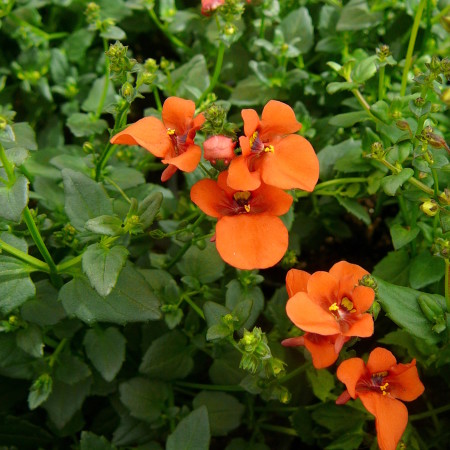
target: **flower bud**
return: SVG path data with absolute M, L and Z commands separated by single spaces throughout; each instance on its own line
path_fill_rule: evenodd
M 206 16 L 207 16 L 213 11 L 225 4 L 225 0 L 202 0 L 201 5 L 202 5 L 201 9 L 201 13 Z
M 429 199 L 421 204 L 419 208 L 423 211 L 422 212 L 431 217 L 433 217 L 438 213 L 439 209 L 438 205 L 434 199 Z
M 225 167 L 218 170 L 224 170 L 228 166 L 230 162 L 235 156 L 234 149 L 236 144 L 231 138 L 221 135 L 217 135 L 209 138 L 203 143 L 204 153 L 204 158 L 209 161 L 216 167 L 216 165 L 224 165 Z

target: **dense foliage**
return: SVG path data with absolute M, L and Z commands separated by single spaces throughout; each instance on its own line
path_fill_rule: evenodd
M 5 449 L 158 450 L 323 448 L 328 450 L 377 449 L 446 449 L 450 436 L 448 393 L 450 380 L 450 183 L 449 144 L 450 7 L 445 0 L 214 0 L 96 0 L 1 0 L 0 5 L 0 417 L 0 446 Z

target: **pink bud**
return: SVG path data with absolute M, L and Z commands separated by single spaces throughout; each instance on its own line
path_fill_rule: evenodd
M 203 143 L 204 153 L 204 158 L 214 164 L 219 161 L 223 161 L 227 164 L 235 157 L 234 148 L 236 144 L 231 138 L 221 135 L 217 135 L 209 138 Z
M 213 11 L 224 4 L 226 0 L 202 0 L 201 5 L 202 3 L 201 13 L 207 16 L 209 12 Z

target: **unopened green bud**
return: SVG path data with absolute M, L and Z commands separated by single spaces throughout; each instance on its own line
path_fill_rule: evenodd
M 439 112 L 440 110 L 440 105 L 436 103 L 433 103 L 431 106 L 430 112 L 433 113 Z
M 243 354 L 240 362 L 239 367 L 253 374 L 257 372 L 261 365 L 261 364 L 258 358 L 252 354 Z
M 156 239 L 162 239 L 166 237 L 166 233 L 159 229 L 155 229 L 155 230 L 150 231 L 149 235 L 153 238 Z
M 130 82 L 125 82 L 122 86 L 121 93 L 124 98 L 130 103 L 132 102 L 135 96 L 135 90 L 133 86 Z
M 4 116 L 0 116 L 0 130 L 4 130 L 6 127 L 8 123 L 6 118 Z
M 371 146 L 371 152 L 370 156 L 376 159 L 384 159 L 386 153 L 384 149 L 384 147 L 382 143 L 377 141 L 378 142 L 374 142 Z
M 434 199 L 429 199 L 421 204 L 419 208 L 423 211 L 422 212 L 431 217 L 433 217 L 437 214 L 439 210 L 439 206 L 438 205 Z
M 285 370 L 285 363 L 279 359 L 277 358 L 271 358 L 269 364 L 272 372 L 275 377 L 279 376 L 283 374 Z
M 404 120 L 400 120 L 396 122 L 396 125 L 400 130 L 407 131 L 411 132 L 411 130 L 410 126 L 408 122 Z
M 441 61 L 439 57 L 435 55 L 434 55 L 431 60 L 429 67 L 432 72 L 440 72 L 441 68 Z
M 365 274 L 359 281 L 359 285 L 368 287 L 374 290 L 375 291 L 377 291 L 378 287 L 376 280 L 369 274 Z
M 443 332 L 446 328 L 446 323 L 443 308 L 438 304 L 437 300 L 423 293 L 417 300 L 422 311 L 424 315 L 428 321 L 435 325 L 431 329 L 437 333 Z
M 88 154 L 90 154 L 94 153 L 94 146 L 89 142 L 87 141 L 83 143 L 83 151 Z
M 236 33 L 237 29 L 235 25 L 230 23 L 225 26 L 224 31 L 225 35 L 230 36 L 234 35 Z
M 170 63 L 166 58 L 162 57 L 160 61 L 160 68 L 163 70 L 167 69 L 169 67 Z
M 414 101 L 415 105 L 418 107 L 422 107 L 425 103 L 425 99 L 421 97 L 417 97 Z
M 13 315 L 10 315 L 8 319 L 9 324 L 13 326 L 18 326 L 20 321 L 20 320 L 17 316 Z

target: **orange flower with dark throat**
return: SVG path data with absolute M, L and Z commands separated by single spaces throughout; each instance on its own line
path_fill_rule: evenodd
M 406 407 L 401 401 L 412 401 L 418 398 L 424 391 L 424 387 L 419 378 L 415 360 L 407 364 L 398 364 L 393 354 L 386 349 L 377 347 L 370 354 L 366 365 L 361 358 L 351 358 L 341 363 L 337 371 L 337 378 L 345 384 L 347 389 L 337 400 L 336 404 L 343 404 L 351 398 L 359 398 L 365 407 L 375 418 L 378 443 L 381 450 L 395 450 L 407 425 L 408 419 L 408 412 Z
M 162 173 L 161 181 L 167 181 L 178 169 L 188 173 L 194 171 L 201 159 L 201 148 L 194 144 L 194 137 L 204 121 L 204 116 L 200 114 L 194 117 L 196 104 L 192 101 L 170 96 L 164 103 L 162 111 L 162 121 L 154 117 L 146 117 L 129 126 L 111 138 L 111 144 L 139 145 L 147 150 L 155 156 L 162 158 L 162 162 L 169 165 Z
M 245 136 L 239 138 L 242 154 L 231 162 L 229 169 L 228 185 L 234 189 L 251 190 L 258 188 L 261 182 L 284 189 L 292 189 L 296 188 L 311 192 L 317 183 L 319 172 L 319 164 L 318 159 L 311 144 L 302 136 L 295 134 L 301 127 L 291 107 L 279 101 L 270 100 L 263 109 L 261 120 L 254 109 L 242 109 Z
M 287 315 L 296 326 L 306 332 L 304 345 L 315 342 L 318 352 L 320 345 L 329 352 L 332 345 L 335 349 L 335 361 L 342 346 L 351 336 L 367 337 L 372 336 L 374 329 L 373 318 L 367 311 L 373 303 L 375 294 L 372 288 L 358 285 L 360 278 L 369 273 L 359 266 L 342 261 L 333 266 L 329 272 L 319 271 L 311 275 L 304 271 L 292 269 L 288 272 L 286 279 L 287 290 L 290 297 L 286 306 Z M 330 337 L 322 340 L 314 339 L 313 334 Z M 327 360 L 331 360 L 330 356 Z
M 282 258 L 288 248 L 288 232 L 279 216 L 288 212 L 293 200 L 291 196 L 280 189 L 262 184 L 257 190 L 251 192 L 235 190 L 228 187 L 226 182 L 228 174 L 225 170 L 219 176 L 217 182 L 210 179 L 199 180 L 191 189 L 191 199 L 204 213 L 218 219 L 216 227 L 216 247 L 223 260 L 234 267 L 247 270 L 259 268 L 261 269 L 273 266 Z

